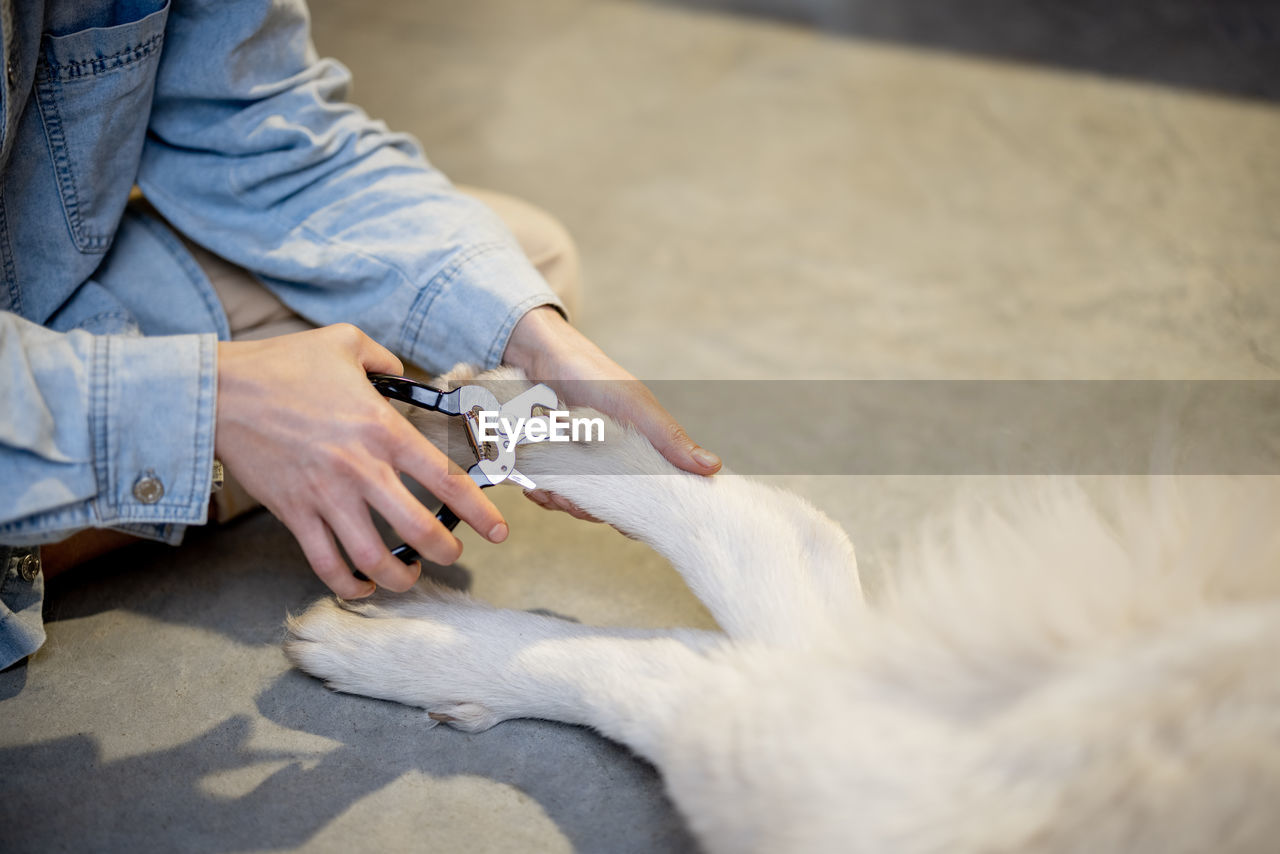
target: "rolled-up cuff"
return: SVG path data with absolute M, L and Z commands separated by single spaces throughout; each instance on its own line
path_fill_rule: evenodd
M 170 526 L 204 523 L 211 489 L 216 405 L 216 337 L 211 334 L 151 338 L 101 337 L 96 339 L 90 369 L 90 424 L 98 491 L 94 509 L 94 525 L 140 532 L 147 529 L 160 539 L 173 540 L 180 531 Z
M 487 370 L 499 364 L 514 326 L 528 311 L 543 305 L 553 306 L 563 314 L 565 307 L 513 242 L 478 245 L 464 253 L 436 274 L 415 300 L 401 330 L 402 352 L 413 361 L 432 371 L 442 371 L 459 362 L 476 363 Z
M 21 561 L 14 558 L 37 553 L 30 550 L 0 546 L 0 670 L 32 654 L 42 646 L 46 638 L 42 616 L 44 592 L 44 580 L 42 572 L 28 578 L 20 571 Z

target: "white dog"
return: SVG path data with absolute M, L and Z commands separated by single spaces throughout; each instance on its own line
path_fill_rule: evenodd
M 1150 494 L 1102 509 L 1070 483 L 1039 492 L 1011 515 L 982 509 L 959 513 L 946 536 L 925 538 L 913 566 L 895 568 L 895 587 L 873 606 L 861 594 L 852 546 L 842 529 L 801 499 L 738 476 L 697 477 L 674 470 L 640 435 L 609 423 L 606 444 L 521 445 L 519 467 L 532 479 L 664 554 L 714 615 L 723 632 L 594 628 L 531 613 L 493 609 L 461 593 L 424 582 L 408 594 L 351 602 L 322 601 L 289 624 L 288 656 L 334 689 L 422 706 L 434 720 L 473 732 L 519 716 L 589 725 L 654 762 L 694 832 L 709 851 L 808 852 L 1207 852 L 1280 851 L 1280 493 L 1275 478 L 1191 479 L 1179 488 L 1153 478 Z

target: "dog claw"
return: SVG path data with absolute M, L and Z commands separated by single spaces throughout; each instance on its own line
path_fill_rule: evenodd
M 446 713 L 435 712 L 429 712 L 428 717 L 433 720 L 440 722 L 455 722 L 459 719 Z

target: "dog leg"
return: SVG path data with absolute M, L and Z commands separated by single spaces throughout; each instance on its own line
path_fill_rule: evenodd
M 651 546 L 673 564 L 727 633 L 736 640 L 759 641 L 775 644 L 808 645 L 831 629 L 857 618 L 864 607 L 853 548 L 847 536 L 834 522 L 799 497 L 727 472 L 708 478 L 677 471 L 636 431 L 607 421 L 605 442 L 522 445 L 519 466 L 543 488 L 561 495 L 593 515 Z M 574 415 L 597 415 L 587 409 Z
M 406 594 L 377 596 L 361 601 L 321 600 L 299 617 L 289 619 L 285 652 L 294 664 L 339 691 L 393 700 L 427 709 L 431 720 L 474 733 L 507 719 L 533 717 L 589 726 L 655 760 L 665 725 L 681 694 L 703 681 L 698 674 L 710 665 L 709 653 L 726 643 L 720 634 L 687 630 L 600 629 L 531 613 L 491 608 L 459 592 L 425 581 Z
M 803 646 L 859 617 L 864 606 L 853 548 L 847 536 L 834 522 L 799 497 L 726 472 L 709 479 L 679 471 L 664 459 L 641 434 L 592 410 L 575 410 L 572 415 L 604 418 L 605 442 L 533 443 L 519 446 L 518 467 L 541 487 L 564 496 L 589 513 L 649 545 L 669 559 L 732 639 Z M 460 365 L 440 381 L 475 383 L 491 388 L 500 399 L 509 399 L 532 385 L 519 370 L 504 368 L 478 375 Z M 410 418 L 439 447 L 466 447 L 455 422 L 417 411 Z
M 599 519 L 644 542 L 668 559 L 732 639 L 804 646 L 859 617 L 864 605 L 853 548 L 841 527 L 802 498 L 726 472 L 708 479 L 679 470 L 661 456 L 642 435 L 592 410 L 574 410 L 572 416 L 603 417 L 605 442 L 521 444 L 517 462 L 520 469 L 543 488 L 562 495 Z M 440 379 L 440 384 L 461 382 L 486 385 L 502 400 L 514 397 L 532 385 L 520 371 L 506 367 L 479 375 L 462 364 Z M 456 420 L 416 411 L 409 417 L 439 448 L 466 448 Z

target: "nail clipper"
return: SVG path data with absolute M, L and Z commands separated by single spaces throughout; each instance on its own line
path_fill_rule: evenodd
M 554 410 L 559 402 L 556 393 L 546 384 L 535 385 L 501 405 L 490 389 L 475 385 L 464 385 L 447 392 L 405 377 L 383 374 L 370 374 L 369 378 L 376 390 L 384 396 L 430 411 L 463 418 L 467 437 L 477 461 L 466 472 L 480 488 L 487 488 L 509 480 L 527 489 L 535 489 L 535 483 L 515 468 L 515 446 L 529 441 L 526 433 L 513 442 L 505 427 Z M 498 413 L 498 442 L 479 442 L 479 420 L 481 412 Z M 442 505 L 435 517 L 451 532 L 460 519 L 449 507 Z M 407 543 L 392 550 L 392 554 L 406 564 L 418 560 L 419 554 Z

